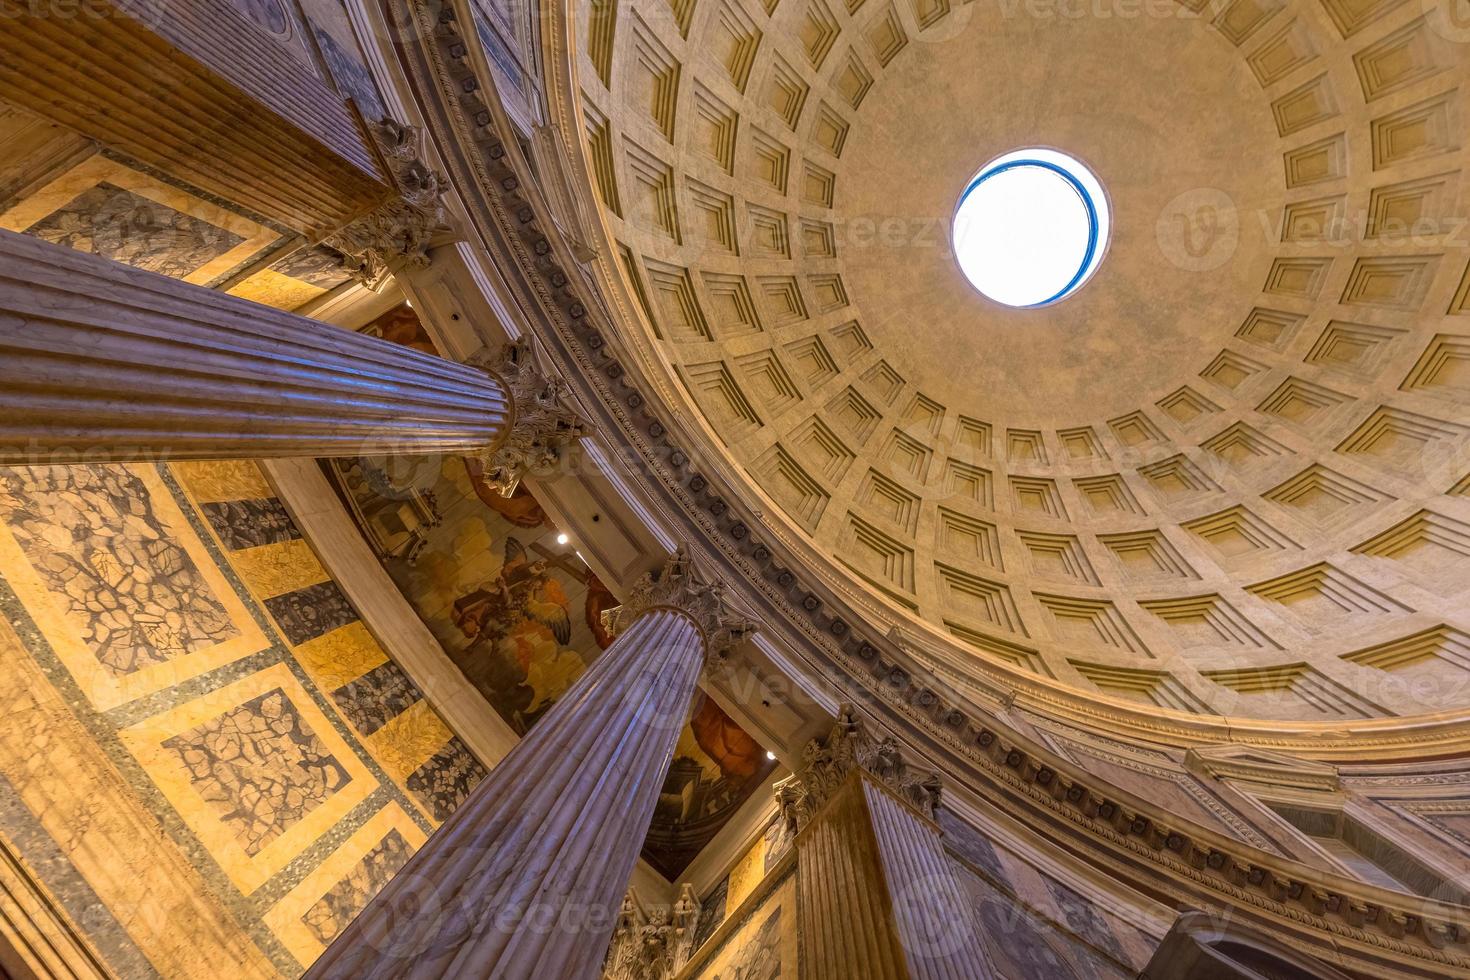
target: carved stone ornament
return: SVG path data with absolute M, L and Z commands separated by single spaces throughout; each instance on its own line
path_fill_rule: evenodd
M 485 484 L 508 498 L 525 476 L 552 470 L 571 446 L 586 433 L 587 426 L 577 414 L 562 404 L 570 391 L 563 379 L 543 373 L 536 360 L 529 336 L 523 337 L 488 355 L 471 358 L 471 362 L 483 368 L 500 380 L 512 399 L 512 418 L 504 438 L 482 456 Z
M 909 765 L 902 757 L 902 751 L 893 736 L 874 737 L 851 705 L 841 705 L 832 730 L 825 739 L 814 739 L 805 747 L 803 771 L 775 784 L 776 798 L 783 817 L 793 832 L 799 832 L 810 819 L 843 784 L 854 770 L 861 769 L 886 786 L 921 814 L 932 820 L 940 801 L 942 783 L 934 772 Z
M 622 605 L 603 613 L 603 625 L 615 635 L 626 629 L 644 612 L 659 607 L 676 609 L 692 619 L 705 638 L 707 656 L 712 665 L 720 664 L 732 648 L 757 630 L 758 624 L 734 612 L 726 605 L 726 588 L 719 582 L 702 582 L 697 579 L 686 551 L 681 546 L 666 562 L 657 579 L 649 572 L 636 581 Z
M 370 126 L 370 131 L 386 162 L 398 194 L 326 238 L 323 242 L 343 254 L 345 267 L 363 284 L 376 290 L 396 270 L 425 268 L 429 263 L 428 249 L 451 234 L 442 200 L 447 181 L 423 162 L 423 141 L 419 129 L 386 118 Z
M 609 950 L 603 973 L 604 980 L 670 980 L 684 967 L 694 950 L 695 929 L 700 915 L 700 907 L 692 886 L 686 882 L 673 905 L 644 906 L 631 887 L 627 892 Z

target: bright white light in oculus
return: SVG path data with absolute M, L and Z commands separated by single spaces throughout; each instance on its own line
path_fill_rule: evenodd
M 1013 307 L 1038 307 L 1061 300 L 1082 286 L 1099 265 L 1108 240 L 1109 215 L 1106 197 L 1097 178 L 1078 161 L 1053 149 L 1027 148 L 1003 155 L 988 163 L 970 182 L 957 205 L 952 228 L 953 247 L 961 269 L 974 287 L 994 301 Z

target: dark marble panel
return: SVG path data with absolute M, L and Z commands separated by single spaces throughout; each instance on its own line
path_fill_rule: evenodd
M 175 278 L 184 278 L 243 242 L 244 237 L 103 181 L 84 192 L 67 205 L 26 229 L 27 233 L 51 242 Z
M 698 949 L 715 931 L 724 919 L 727 913 L 728 888 L 729 882 L 728 876 L 723 878 L 701 902 L 700 917 L 696 925 L 694 948 Z
M 298 645 L 355 621 L 358 615 L 335 581 L 328 580 L 265 600 L 265 605 L 291 644 Z
M 275 498 L 200 503 L 199 508 L 227 550 L 236 550 L 298 539 L 302 536 L 281 501 Z
M 483 16 L 476 16 L 477 33 L 483 46 L 492 59 L 511 82 L 519 89 L 523 89 L 522 70 L 512 52 L 493 27 L 487 23 Z
M 289 27 L 289 20 L 280 0 L 232 0 L 234 7 L 264 30 L 274 35 L 284 35 Z
M 1127 955 L 1105 917 L 1083 896 L 1065 884 L 1043 874 L 1043 879 L 1063 915 L 1068 927 L 1077 934 L 1120 960 L 1127 960 Z
M 980 902 L 978 909 L 981 931 L 998 972 L 1009 980 L 1098 980 L 1104 974 L 1080 973 L 1070 950 L 1049 930 L 1044 921 L 1029 914 L 1021 906 L 998 893 Z
M 342 932 L 370 901 L 404 865 L 413 852 L 412 848 L 396 829 L 391 831 L 365 855 L 349 874 L 335 885 L 300 918 L 320 942 L 327 946 Z
M 254 698 L 193 729 L 163 741 L 162 746 L 176 754 L 198 794 L 234 832 L 237 841 L 248 855 L 253 856 L 351 781 L 351 777 L 301 717 L 288 695 L 279 687 Z
M 294 252 L 271 267 L 273 272 L 303 281 L 311 285 L 330 290 L 351 280 L 351 274 L 343 267 L 341 258 L 338 254 L 324 248 L 304 248 Z
M 439 821 L 447 819 L 464 801 L 471 791 L 486 775 L 487 771 L 458 737 L 454 737 L 407 779 L 406 784 L 409 791 L 419 797 Z
M 771 912 L 751 935 L 748 931 L 748 926 L 742 927 L 744 941 L 734 958 L 720 975 L 742 980 L 778 980 L 782 974 L 781 940 L 783 908 L 778 908 Z
M 764 835 L 765 851 L 763 861 L 763 874 L 768 874 L 785 856 L 790 850 L 794 842 L 794 833 L 788 821 L 779 815 L 768 826 Z
M 944 833 L 946 843 L 951 850 L 998 882 L 1005 882 L 1007 878 L 1004 867 L 995 849 L 980 832 L 942 806 L 936 813 L 936 819 Z
M 976 912 L 981 936 L 999 975 L 1007 980 L 1131 980 L 1137 971 L 1108 958 L 1075 938 L 1058 925 L 965 867 L 956 866 L 956 873 Z
M 392 719 L 422 698 L 421 691 L 393 661 L 387 661 L 353 681 L 332 692 L 332 697 L 339 710 L 362 735 L 371 735 Z
M 363 117 L 371 121 L 383 118 L 387 114 L 380 95 L 370 73 L 355 50 L 350 52 L 332 33 L 318 25 L 314 32 L 328 69 L 343 96 L 355 102 Z

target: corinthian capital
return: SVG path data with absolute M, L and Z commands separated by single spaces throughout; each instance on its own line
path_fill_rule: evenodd
M 343 254 L 347 267 L 360 282 L 376 289 L 392 271 L 424 267 L 429 263 L 428 249 L 450 233 L 442 198 L 447 185 L 443 177 L 425 165 L 422 133 L 416 128 L 385 118 L 369 127 L 397 192 L 391 199 L 327 237 L 325 243 Z
M 778 805 L 784 818 L 793 830 L 799 830 L 844 783 L 853 771 L 862 770 L 886 786 L 926 818 L 932 819 L 940 801 L 941 785 L 936 773 L 909 764 L 903 759 L 901 747 L 891 735 L 874 736 L 851 705 L 842 705 L 832 729 L 824 739 L 812 739 L 804 750 L 804 764 L 800 773 L 778 783 L 775 788 Z
M 604 614 L 604 625 L 615 634 L 624 631 L 643 613 L 653 609 L 666 608 L 682 613 L 693 621 L 705 639 L 707 655 L 713 664 L 721 662 L 732 648 L 757 630 L 758 624 L 731 610 L 727 604 L 725 587 L 719 582 L 702 582 L 695 575 L 687 552 L 681 547 L 668 558 L 658 577 L 648 572 L 636 582 L 622 605 Z
M 537 363 L 529 337 L 524 336 L 489 355 L 471 359 L 502 382 L 512 400 L 511 422 L 502 441 L 484 453 L 484 483 L 509 497 L 524 476 L 552 469 L 564 454 L 586 431 L 585 423 L 562 403 L 569 393 L 563 379 L 543 373 Z
M 603 980 L 671 980 L 686 963 L 694 950 L 695 930 L 701 911 L 692 886 L 686 882 L 681 888 L 676 901 L 670 906 L 660 905 L 646 906 L 631 887 L 626 894 L 604 968 Z

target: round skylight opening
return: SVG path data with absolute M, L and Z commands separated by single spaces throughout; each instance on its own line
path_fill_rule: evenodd
M 1009 307 L 1034 308 L 1058 302 L 1078 290 L 1097 269 L 1107 245 L 1110 222 L 1107 199 L 1098 178 L 1078 160 L 1056 150 L 1026 147 L 996 158 L 979 171 L 961 194 L 953 219 L 952 240 L 958 264 L 970 283 L 985 296 Z

